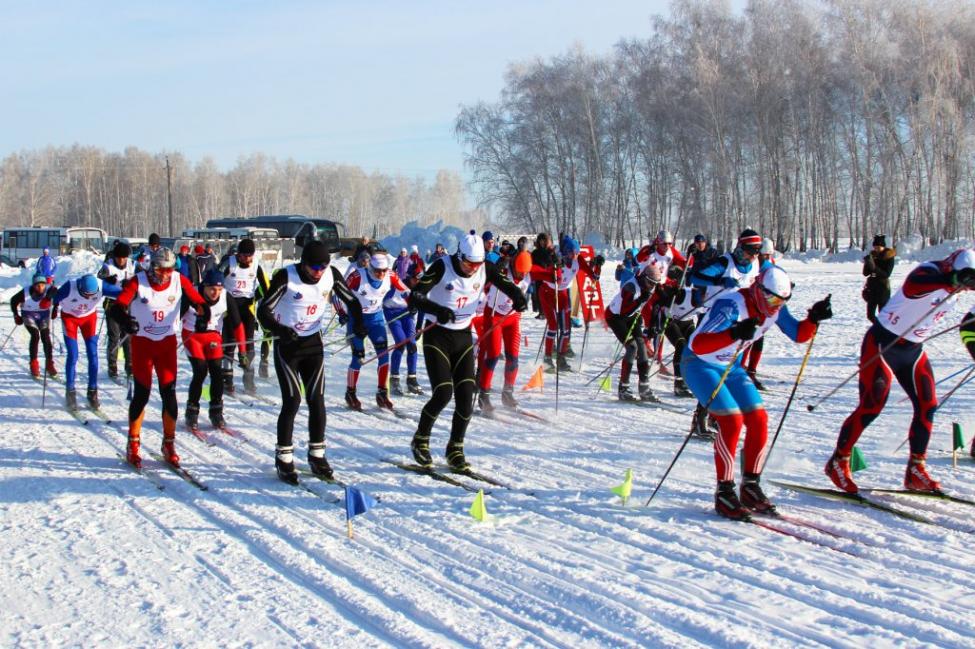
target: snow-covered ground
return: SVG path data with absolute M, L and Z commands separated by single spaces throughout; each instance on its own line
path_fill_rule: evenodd
M 355 539 L 347 539 L 343 507 L 277 481 L 272 470 L 277 408 L 229 400 L 226 415 L 242 440 L 208 431 L 212 448 L 180 429 L 178 445 L 186 466 L 210 486 L 202 493 L 165 469 L 158 474 L 165 491 L 126 467 L 116 455 L 123 447 L 123 428 L 97 423 L 82 427 L 60 408 L 62 385 L 52 381 L 42 408 L 42 387 L 27 374 L 25 337 L 19 331 L 0 356 L 0 646 L 471 646 L 617 647 L 630 646 L 970 646 L 975 635 L 975 570 L 970 551 L 975 508 L 893 495 L 884 501 L 922 513 L 941 525 L 911 522 L 881 512 L 768 486 L 780 509 L 837 535 L 779 523 L 823 544 L 808 543 L 755 526 L 718 519 L 713 512 L 714 472 L 711 447 L 693 439 L 650 508 L 642 506 L 688 431 L 689 415 L 622 404 L 584 383 L 611 360 L 615 340 L 599 326 L 590 333 L 582 372 L 560 376 L 558 413 L 554 377 L 546 376 L 545 392 L 522 392 L 523 406 L 550 419 L 550 424 L 507 416 L 503 422 L 473 419 L 466 448 L 475 467 L 511 483 L 513 490 L 494 488 L 485 500 L 494 522 L 478 523 L 467 515 L 473 494 L 381 463 L 383 457 L 406 458 L 415 420 L 349 412 L 342 405 L 347 353 L 327 359 L 328 454 L 338 476 L 382 500 L 378 507 L 355 519 Z M 852 383 L 811 414 L 803 406 L 853 371 L 865 325 L 858 263 L 786 262 L 798 287 L 790 308 L 797 314 L 830 291 L 836 316 L 821 328 L 806 375 L 765 473 L 765 478 L 829 487 L 822 470 L 841 423 L 856 399 Z M 902 480 L 906 451 L 894 451 L 906 435 L 911 409 L 895 386 L 887 411 L 860 439 L 869 468 L 856 476 L 862 486 L 897 488 Z M 955 470 L 951 465 L 951 421 L 959 421 L 971 437 L 972 390 L 961 389 L 937 415 L 929 469 L 954 494 L 975 498 L 975 463 L 966 455 Z M 759 371 L 773 390 L 765 395 L 773 431 L 805 350 L 773 330 Z M 939 378 L 972 362 L 953 333 L 927 347 Z M 542 322 L 526 316 L 520 384 L 533 368 Z M 102 379 L 103 409 L 120 422 L 126 418 L 125 388 Z M 159 397 L 154 393 L 146 419 L 144 444 L 157 449 L 161 437 Z M 630 467 L 634 473 L 633 497 L 625 508 L 611 491 Z M 653 387 L 673 406 L 692 407 L 670 395 L 670 380 L 657 376 Z M 400 397 L 396 406 L 414 418 L 423 401 Z M 449 408 L 435 429 L 434 445 L 446 444 Z M 299 464 L 304 460 L 304 410 L 296 426 Z M 360 394 L 370 395 L 375 376 L 371 365 L 360 379 Z M 316 482 L 310 487 L 328 497 L 342 495 L 339 488 Z M 278 386 L 265 380 L 260 393 L 274 400 Z M 180 377 L 181 409 L 189 372 L 184 361 Z M 0 331 L 5 336 L 13 323 L 5 312 Z M 906 263 L 896 268 L 895 285 L 909 269 Z M 607 272 L 606 300 L 616 291 Z M 576 330 L 574 348 L 581 351 L 581 330 Z

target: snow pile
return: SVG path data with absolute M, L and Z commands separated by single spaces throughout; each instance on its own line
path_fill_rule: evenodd
M 424 228 L 420 226 L 415 221 L 407 224 L 403 227 L 399 235 L 392 235 L 379 241 L 388 252 L 395 257 L 403 247 L 410 251 L 412 245 L 417 245 L 421 255 L 425 257 L 434 250 L 437 243 L 441 243 L 449 253 L 456 252 L 460 238 L 466 234 L 465 230 L 452 226 L 446 226 L 440 221 Z
M 54 280 L 54 285 L 59 285 L 68 279 L 72 279 L 88 273 L 97 273 L 103 263 L 103 256 L 87 251 L 76 251 L 68 255 L 56 257 L 56 268 Z M 0 271 L 0 302 L 9 302 L 11 297 L 21 289 L 29 285 L 35 271 L 36 259 L 31 259 L 26 261 L 26 268 L 4 266 Z

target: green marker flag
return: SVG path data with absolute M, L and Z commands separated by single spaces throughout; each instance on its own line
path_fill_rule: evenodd
M 621 485 L 611 488 L 611 491 L 615 494 L 621 497 L 623 506 L 625 506 L 627 501 L 631 494 L 632 490 L 632 484 L 633 478 L 632 469 L 627 469 L 625 475 L 624 481 Z
M 202 388 L 201 399 L 209 402 L 211 398 L 210 387 L 207 383 Z
M 858 447 L 854 446 L 852 452 L 850 467 L 852 472 L 856 472 L 868 468 L 865 458 Z
M 963 432 L 959 423 L 956 422 L 952 424 L 953 432 L 953 442 L 952 451 L 965 448 L 965 441 Z
M 483 489 L 480 488 L 469 510 L 470 516 L 479 522 L 485 522 L 492 516 L 487 512 L 484 500 L 484 494 Z
M 612 392 L 612 382 L 611 377 L 608 373 L 600 384 L 600 391 Z

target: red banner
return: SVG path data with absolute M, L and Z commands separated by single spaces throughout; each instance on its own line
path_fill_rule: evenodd
M 595 319 L 605 324 L 604 315 L 604 305 L 600 284 L 592 280 L 585 273 L 579 272 L 576 277 L 582 317 L 587 324 Z M 593 246 L 581 246 L 580 257 L 591 263 L 595 256 Z

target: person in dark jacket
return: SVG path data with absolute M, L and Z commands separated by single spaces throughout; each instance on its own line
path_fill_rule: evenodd
M 718 251 L 711 246 L 707 238 L 704 234 L 699 233 L 695 235 L 693 242 L 689 245 L 685 256 L 688 261 L 688 268 L 702 268 L 711 262 L 719 256 Z
M 876 312 L 884 307 L 891 295 L 890 283 L 889 279 L 895 265 L 896 249 L 886 247 L 886 239 L 884 234 L 877 234 L 873 240 L 873 249 L 863 259 L 863 274 L 866 278 L 861 296 L 867 302 L 867 318 L 872 323 L 876 323 Z

